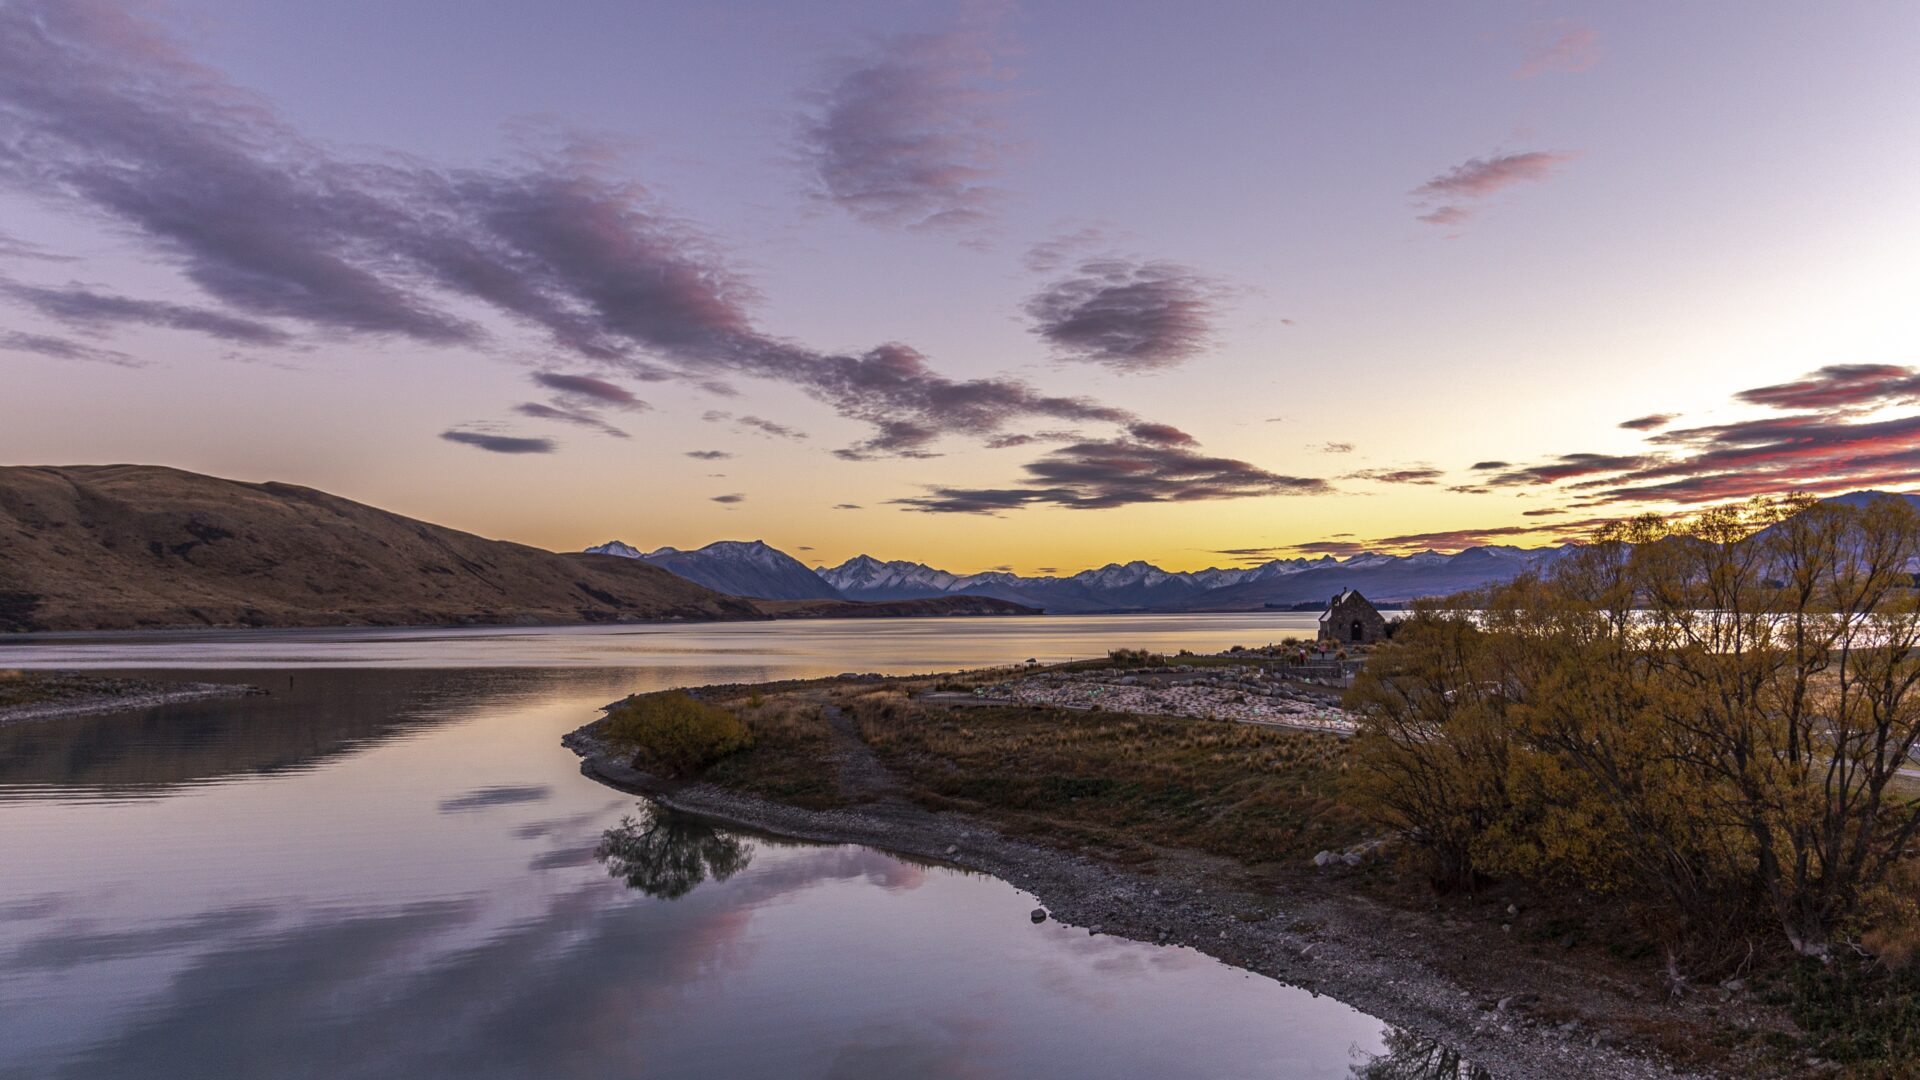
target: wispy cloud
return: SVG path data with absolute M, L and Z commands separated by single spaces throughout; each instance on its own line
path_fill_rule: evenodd
M 806 111 L 800 123 L 799 143 L 815 193 L 861 220 L 878 225 L 916 229 L 978 230 L 990 221 L 1002 196 L 996 181 L 1009 148 L 1005 108 L 1009 100 L 1008 71 L 1001 59 L 1008 45 L 992 26 L 973 26 L 945 33 L 902 35 L 885 40 L 864 57 L 841 62 L 821 85 L 802 96 Z
M 606 380 L 589 376 L 546 371 L 532 373 L 531 378 L 535 383 L 575 400 L 587 402 L 600 406 L 632 411 L 645 411 L 651 406 L 624 388 Z
M 1872 409 L 1890 406 L 1920 404 L 1920 371 L 1910 367 L 1876 364 L 1837 364 L 1823 367 L 1801 379 L 1741 391 L 1735 398 L 1745 403 L 1780 409 L 1811 410 L 1849 409 Z
M 1107 258 L 1082 262 L 1074 273 L 1051 283 L 1026 301 L 1025 311 L 1033 321 L 1032 330 L 1063 359 L 1101 364 L 1122 372 L 1155 371 L 1175 366 L 1200 354 L 1211 344 L 1223 288 L 1211 279 L 1176 263 Z
M 1112 238 L 1108 230 L 1101 226 L 1084 226 L 1033 244 L 1022 259 L 1027 269 L 1037 274 L 1048 274 L 1093 251 L 1109 246 Z
M 144 326 L 197 332 L 232 343 L 261 346 L 290 345 L 295 339 L 289 332 L 256 320 L 232 316 L 218 311 L 174 302 L 138 299 L 100 292 L 75 283 L 58 288 L 38 286 L 0 279 L 0 296 L 84 332 L 97 334 L 122 325 Z
M 1531 78 L 1552 72 L 1575 73 L 1591 70 L 1599 60 L 1600 34 L 1594 29 L 1564 19 L 1531 27 L 1525 35 L 1523 61 L 1513 74 L 1517 78 Z
M 732 458 L 732 453 L 718 450 L 696 450 L 685 452 L 684 456 L 700 460 L 722 460 Z
M 1445 474 L 1442 470 L 1428 466 L 1412 466 L 1399 468 L 1384 468 L 1359 470 L 1346 474 L 1342 479 L 1358 479 L 1377 483 L 1407 485 L 1433 485 Z
M 1669 424 L 1675 418 L 1674 414 L 1659 413 L 1646 415 L 1623 421 L 1618 426 L 1623 429 L 1638 431 L 1647 431 L 1656 430 Z
M 510 436 L 467 430 L 452 429 L 440 433 L 442 439 L 495 453 L 512 455 L 553 453 L 558 447 L 551 439 Z
M 746 500 L 746 495 L 739 493 L 732 493 L 712 497 L 710 501 L 728 505 L 740 504 Z
M 103 363 L 126 367 L 144 367 L 142 362 L 125 353 L 88 345 L 61 337 L 18 331 L 0 330 L 0 352 L 26 353 L 57 360 L 72 360 Z
M 514 411 L 524 416 L 540 419 L 557 421 L 590 428 L 610 436 L 622 439 L 630 438 L 627 432 L 609 423 L 599 416 L 587 410 L 533 402 L 516 405 Z
M 1424 209 L 1417 219 L 1432 224 L 1450 227 L 1465 223 L 1475 212 L 1461 202 L 1482 200 L 1514 185 L 1540 182 L 1550 178 L 1558 167 L 1571 161 L 1578 155 L 1564 152 L 1529 151 L 1472 159 L 1446 170 L 1413 190 L 1412 196 Z

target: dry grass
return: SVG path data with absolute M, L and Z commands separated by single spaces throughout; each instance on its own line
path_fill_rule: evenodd
M 890 691 L 854 695 L 848 702 L 863 738 L 928 805 L 967 810 L 1023 832 L 1043 833 L 1132 861 L 1153 857 L 1155 848 L 1186 848 L 1232 858 L 1248 866 L 1305 859 L 1320 849 L 1350 845 L 1364 836 L 1361 818 L 1338 802 L 1335 787 L 1345 746 L 1334 737 L 1191 719 L 1017 707 L 928 708 Z
M 724 702 L 746 725 L 753 739 L 750 748 L 721 761 L 709 769 L 704 778 L 730 789 L 816 810 L 844 805 L 847 801 L 838 791 L 831 736 L 820 701 L 810 696 L 790 695 L 765 696 L 758 692 Z

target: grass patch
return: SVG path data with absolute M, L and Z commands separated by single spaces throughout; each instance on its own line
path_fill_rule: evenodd
M 1254 864 L 1307 858 L 1319 850 L 1350 845 L 1365 836 L 1362 819 L 1339 802 L 1336 786 L 1344 744 L 1332 736 L 1201 720 L 1007 706 L 944 709 L 924 707 L 897 694 L 868 692 L 849 701 L 863 739 L 929 804 L 965 809 L 1024 832 L 1046 832 L 1113 849 L 1146 846 L 1185 847 Z
M 724 703 L 745 726 L 751 737 L 750 747 L 711 766 L 705 778 L 728 789 L 815 810 L 844 806 L 847 801 L 838 790 L 831 735 L 820 701 L 792 695 L 762 696 L 757 693 Z

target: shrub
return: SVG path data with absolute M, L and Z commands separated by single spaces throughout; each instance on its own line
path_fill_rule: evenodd
M 603 731 L 608 741 L 635 750 L 634 766 L 668 776 L 688 776 L 751 744 L 751 736 L 745 724 L 728 710 L 700 701 L 681 691 L 632 696 L 609 710 Z
M 1165 657 L 1152 653 L 1145 649 L 1130 649 L 1122 648 L 1110 650 L 1108 655 L 1111 662 L 1117 667 L 1143 667 L 1164 665 Z

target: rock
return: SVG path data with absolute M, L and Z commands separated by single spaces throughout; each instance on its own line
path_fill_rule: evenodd
M 957 854 L 958 850 L 957 846 L 951 844 L 946 847 L 945 852 L 946 855 L 951 856 Z
M 1363 857 L 1361 853 L 1356 851 L 1346 853 L 1341 857 L 1343 862 L 1350 867 L 1356 867 L 1361 864 Z
M 1048 918 L 1048 914 L 1044 908 L 1035 908 L 1030 914 L 1031 921 L 1036 924 L 1045 922 Z
M 1313 857 L 1312 864 L 1318 868 L 1323 868 L 1335 861 L 1337 857 L 1334 852 L 1327 850 L 1322 850 Z
M 1510 917 L 1519 915 L 1519 909 L 1517 905 L 1510 903 L 1507 907 L 1506 912 Z

